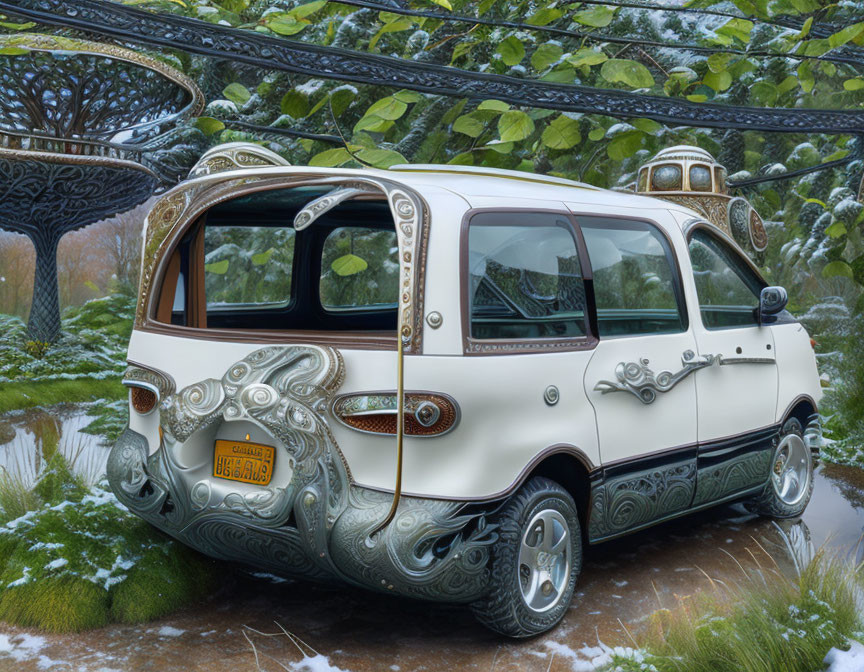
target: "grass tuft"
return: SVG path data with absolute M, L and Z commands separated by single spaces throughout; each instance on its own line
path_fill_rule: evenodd
M 9 588 L 0 593 L 0 619 L 24 627 L 33 627 L 54 633 L 73 632 L 101 627 L 109 622 L 110 595 L 104 589 L 90 581 L 72 576 L 62 576 Z
M 820 551 L 794 582 L 772 570 L 762 567 L 737 586 L 711 584 L 715 591 L 678 599 L 677 608 L 660 610 L 650 618 L 646 634 L 641 638 L 639 660 L 614 658 L 608 669 L 630 671 L 651 669 L 660 672 L 812 672 L 824 669 L 823 660 L 832 648 L 848 648 L 849 640 L 860 637 L 864 626 L 857 604 L 860 594 L 859 575 L 854 568 Z

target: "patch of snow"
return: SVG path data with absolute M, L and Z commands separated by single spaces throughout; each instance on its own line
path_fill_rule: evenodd
M 23 574 L 20 578 L 13 581 L 8 584 L 6 588 L 9 588 L 26 584 L 30 579 L 30 567 L 26 566 L 23 569 Z
M 824 659 L 824 664 L 829 666 L 826 672 L 861 672 L 864 668 L 864 645 L 856 641 L 851 641 L 851 648 L 847 651 L 843 651 L 836 648 L 832 648 Z
M 162 626 L 157 633 L 159 636 L 166 637 L 176 637 L 180 636 L 185 633 L 185 630 L 180 629 L 169 626 Z
M 52 561 L 45 565 L 45 569 L 49 570 L 53 570 L 61 568 L 68 564 L 68 560 L 65 558 L 59 558 Z
M 43 637 L 31 635 L 24 633 L 16 635 L 6 635 L 0 634 L 0 657 L 7 656 L 18 662 L 34 658 L 39 655 L 40 650 L 45 646 L 46 641 Z M 40 661 L 45 657 L 40 655 Z
M 324 80 L 318 79 L 312 79 L 304 83 L 295 87 L 296 91 L 305 95 L 310 96 L 319 90 L 324 84 Z
M 331 664 L 328 658 L 320 654 L 318 654 L 313 657 L 306 656 L 300 661 L 289 664 L 292 672 L 350 672 L 347 670 L 343 670 Z

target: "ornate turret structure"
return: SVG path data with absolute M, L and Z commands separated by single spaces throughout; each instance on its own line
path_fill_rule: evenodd
M 767 248 L 768 239 L 762 219 L 746 198 L 730 196 L 727 184 L 727 171 L 709 152 L 694 146 L 676 146 L 661 151 L 650 161 L 640 168 L 636 190 L 640 193 L 644 193 L 682 205 L 698 212 L 736 241 L 744 250 L 753 255 L 763 252 Z

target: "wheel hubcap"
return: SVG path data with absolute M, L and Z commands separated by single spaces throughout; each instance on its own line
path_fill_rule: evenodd
M 521 541 L 519 557 L 519 574 L 521 594 L 527 606 L 535 612 L 543 612 L 554 608 L 561 600 L 569 581 L 571 564 L 570 551 L 570 532 L 567 522 L 561 513 L 552 509 L 545 509 L 536 514 L 527 525 Z
M 800 502 L 808 491 L 810 478 L 810 458 L 807 447 L 802 438 L 795 434 L 790 434 L 782 439 L 775 452 L 774 462 L 772 470 L 772 482 L 775 493 L 780 500 L 787 505 L 794 505 Z

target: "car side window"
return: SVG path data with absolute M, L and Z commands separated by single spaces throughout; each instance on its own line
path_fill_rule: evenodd
M 550 213 L 514 212 L 486 212 L 475 215 L 468 225 L 468 282 L 471 337 L 475 339 L 577 338 L 587 334 L 585 289 L 574 232 L 569 217 Z
M 578 216 L 577 220 L 583 234 L 592 268 L 599 336 L 624 336 L 657 333 L 673 333 L 685 331 L 688 325 L 679 276 L 669 243 L 657 227 L 645 221 L 602 217 Z
M 708 329 L 717 329 L 747 326 L 758 326 L 757 308 L 761 291 L 765 284 L 738 253 L 707 231 L 697 229 L 690 239 L 689 250 L 703 324 Z

